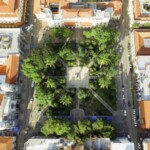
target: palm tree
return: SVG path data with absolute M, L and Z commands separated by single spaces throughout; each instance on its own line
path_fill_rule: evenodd
M 66 106 L 68 106 L 70 103 L 71 105 L 72 99 L 69 95 L 65 94 L 63 95 L 62 95 L 60 99 L 60 103 Z
M 52 79 L 49 78 L 46 82 L 47 87 L 50 88 L 56 88 L 56 82 Z

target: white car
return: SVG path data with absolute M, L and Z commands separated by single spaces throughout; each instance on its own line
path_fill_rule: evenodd
M 133 110 L 133 114 L 136 114 L 136 110 L 134 108 Z
M 25 28 L 27 32 L 30 32 L 33 28 L 34 25 L 32 24 L 30 25 Z
M 130 135 L 128 133 L 127 138 L 130 139 L 131 139 Z
M 122 95 L 122 99 L 125 99 L 125 95 L 123 93 Z
M 141 149 L 141 145 L 142 144 L 138 143 L 138 149 Z
M 123 113 L 126 118 L 127 115 L 127 111 L 125 109 Z
M 125 88 L 124 90 L 124 86 L 122 86 L 122 92 L 124 92 Z
M 34 87 L 34 82 L 32 81 L 31 87 Z
M 135 120 L 134 125 L 136 128 L 137 126 L 137 122 Z

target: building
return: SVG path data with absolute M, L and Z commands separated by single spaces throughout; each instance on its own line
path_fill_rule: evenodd
M 85 149 L 89 149 L 102 150 L 100 149 L 105 150 L 110 150 L 110 139 L 108 138 L 95 138 L 97 139 L 94 138 L 92 139 L 88 139 L 86 143 L 85 144 L 84 143 Z
M 142 128 L 146 129 L 150 129 L 150 100 L 143 100 L 139 102 L 139 115 L 141 126 Z
M 150 30 L 144 30 L 139 29 L 134 31 L 135 47 L 136 62 L 138 78 L 140 83 L 139 89 L 140 87 L 140 93 L 139 110 L 139 115 L 140 121 L 142 128 L 147 129 L 149 129 L 150 127 L 150 122 L 149 117 L 150 111 L 149 113 L 150 107 Z
M 150 30 L 136 30 L 135 33 L 135 48 L 136 60 L 138 72 L 139 77 L 140 81 L 141 85 L 140 83 L 141 89 L 141 99 L 146 100 L 150 100 Z
M 104 138 L 88 139 L 86 143 L 84 144 L 84 148 L 83 146 L 79 148 L 76 147 L 77 150 L 81 150 L 85 148 L 89 148 L 97 150 L 103 149 L 101 150 L 134 150 L 134 144 L 133 142 L 129 142 L 126 137 L 122 138 L 117 138 L 117 139 L 112 141 L 108 138 Z M 59 150 L 63 149 L 68 150 L 73 150 L 72 146 L 73 144 L 73 143 L 68 141 L 61 138 L 62 139 L 51 139 L 38 137 L 34 137 L 25 142 L 24 146 L 24 150 L 38 150 L 36 149 L 44 150 Z
M 24 144 L 24 150 L 38 150 L 36 149 L 43 150 L 57 150 L 61 148 L 66 148 L 66 150 L 72 150 L 71 148 L 72 142 L 65 141 L 64 139 L 53 139 L 39 138 L 41 137 L 34 138 L 34 137 L 30 139 Z
M 150 4 L 149 0 L 133 0 L 133 4 L 134 8 L 133 11 L 134 9 L 134 18 L 135 20 L 146 21 L 150 21 Z
M 117 138 L 116 140 L 112 141 L 111 140 L 110 146 L 110 150 L 134 150 L 135 148 L 134 147 L 134 143 L 127 140 L 127 138 Z
M 65 26 L 70 27 L 90 27 L 95 26 L 99 24 L 103 24 L 107 25 L 109 21 L 112 17 L 118 18 L 121 16 L 122 12 L 122 4 L 121 0 L 114 0 L 111 2 L 94 2 L 90 1 L 86 2 L 85 0 L 79 0 L 81 1 L 75 0 L 36 0 L 34 6 L 34 12 L 37 19 L 42 21 L 43 20 L 47 20 L 49 27 L 61 27 Z
M 0 28 L 0 73 L 0 130 L 9 129 L 11 129 L 15 127 L 16 123 L 15 124 L 16 112 L 17 111 L 16 108 L 17 102 L 15 97 L 14 96 L 15 92 L 17 92 L 18 88 L 16 84 L 18 75 L 19 59 L 20 47 L 18 39 L 19 39 L 21 30 L 18 28 Z
M 0 150 L 15 150 L 15 144 L 16 138 L 14 137 L 0 137 Z
M 143 150 L 150 150 L 150 139 L 147 138 L 143 140 Z
M 26 0 L 0 0 L 0 27 L 16 27 L 21 26 L 24 22 L 25 12 L 26 4 Z

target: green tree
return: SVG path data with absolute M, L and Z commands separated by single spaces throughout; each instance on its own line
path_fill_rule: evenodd
M 62 39 L 63 38 L 67 38 L 72 36 L 73 32 L 72 33 L 71 29 L 65 28 L 55 28 L 51 29 L 51 33 L 50 31 L 52 37 L 54 37 L 58 38 L 58 37 Z
M 97 121 L 92 124 L 92 127 L 93 131 L 102 131 L 102 130 L 104 126 L 103 121 L 101 119 L 97 119 Z
M 68 61 L 75 61 L 77 57 L 77 55 L 72 49 L 68 47 L 64 47 L 59 53 L 59 56 L 65 60 Z
M 93 123 L 88 120 L 85 120 L 79 121 L 76 123 L 69 122 L 68 120 L 60 120 L 51 118 L 47 121 L 46 122 L 43 126 L 40 131 L 45 135 L 47 136 L 50 135 L 54 135 L 63 137 L 75 142 L 77 145 L 81 145 L 85 143 L 85 142 L 89 137 L 91 133 L 98 133 L 97 136 L 101 134 L 104 137 L 110 138 L 113 136 L 115 129 L 112 125 L 103 121 L 99 119 Z
M 46 82 L 46 86 L 49 88 L 56 88 L 56 81 L 55 83 L 54 79 L 49 78 Z
M 53 101 L 55 94 L 54 95 L 53 91 L 49 91 L 48 89 L 44 89 L 44 88 L 40 86 L 36 86 L 35 89 L 36 93 L 35 91 L 36 94 L 35 95 L 36 100 L 38 104 L 44 106 L 48 104 L 48 105 L 53 106 Z
M 88 131 L 87 130 L 86 124 L 84 124 L 80 121 L 77 122 L 78 132 L 80 134 L 84 134 Z
M 104 138 L 108 138 L 113 137 L 114 133 L 115 133 L 115 129 L 114 126 L 110 125 L 112 124 L 105 123 L 104 126 L 102 133 Z
M 55 120 L 51 119 L 49 119 L 44 125 L 41 129 L 40 131 L 46 136 L 51 135 L 49 134 L 54 134 L 55 130 L 54 129 L 55 126 L 53 125 L 56 124 Z
M 52 118 L 48 120 L 41 129 L 41 132 L 45 135 L 47 136 L 51 134 L 55 134 L 60 136 L 65 134 L 69 132 L 70 130 L 70 126 L 69 128 L 70 124 L 67 120 L 63 120 L 61 121 L 56 119 L 52 119 Z
M 42 75 L 38 70 L 32 63 L 32 62 L 28 57 L 24 62 L 23 66 L 22 64 L 23 70 L 22 71 L 25 76 L 32 79 L 35 83 L 40 83 L 42 80 L 42 76 L 41 78 Z
M 132 28 L 135 29 L 136 29 L 140 28 L 140 24 L 135 22 L 136 23 L 132 24 Z
M 81 100 L 86 98 L 87 96 L 86 90 L 85 92 L 83 89 L 78 89 L 77 91 L 77 95 L 78 99 L 80 99 Z
M 72 99 L 69 95 L 65 94 L 63 94 L 60 98 L 60 103 L 66 106 L 70 104 L 71 104 L 72 100 Z

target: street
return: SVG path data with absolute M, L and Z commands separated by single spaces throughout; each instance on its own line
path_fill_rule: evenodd
M 120 52 L 121 58 L 119 75 L 118 75 L 117 79 L 118 105 L 118 110 L 122 109 L 122 115 L 124 119 L 124 120 L 120 122 L 123 124 L 125 123 L 127 125 L 124 130 L 123 128 L 122 130 L 125 131 L 123 135 L 124 136 L 130 135 L 132 141 L 134 142 L 136 150 L 138 149 L 139 133 L 139 129 L 138 122 L 136 126 L 133 116 L 134 118 L 134 115 L 133 114 L 137 115 L 138 111 L 137 101 L 135 96 L 134 89 L 134 72 L 131 72 L 130 62 L 129 60 L 130 54 L 130 50 L 128 49 L 129 35 L 130 30 L 129 29 L 129 18 L 128 14 L 127 9 L 123 9 L 123 13 L 121 31 L 120 29 L 121 32 L 119 45 L 121 45 L 124 51 Z M 123 3 L 123 8 L 127 8 L 128 7 L 128 3 L 129 2 L 125 1 Z M 124 110 L 126 110 L 127 114 L 128 115 L 124 115 Z M 133 109 L 135 109 L 135 114 L 133 111 Z
M 128 49 L 129 35 L 130 30 L 129 29 L 129 17 L 127 11 L 128 4 L 128 0 L 127 1 L 123 1 L 123 8 L 127 8 L 123 10 L 123 15 L 121 23 L 120 32 L 121 34 L 119 38 L 119 42 L 118 45 L 122 46 L 123 50 L 120 52 L 121 60 L 119 68 L 119 73 L 116 79 L 117 93 L 117 112 L 114 113 L 114 121 L 116 124 L 119 136 L 127 137 L 128 133 L 135 144 L 135 149 L 137 150 L 138 141 L 139 137 L 139 133 L 138 124 L 136 128 L 134 121 L 133 120 L 133 109 L 134 107 L 136 111 L 136 115 L 138 112 L 138 108 L 136 100 L 136 98 L 133 94 L 133 83 L 134 77 L 130 69 L 129 59 L 130 53 Z M 18 150 L 22 150 L 23 149 L 23 145 L 26 139 L 30 134 L 33 135 L 31 134 L 33 133 L 27 134 L 28 133 L 28 129 L 31 124 L 35 125 L 36 123 L 36 119 L 32 121 L 34 117 L 39 118 L 36 106 L 31 103 L 30 99 L 32 98 L 33 94 L 33 87 L 31 86 L 32 82 L 31 80 L 24 77 L 23 78 L 23 82 L 21 86 L 22 94 L 21 93 L 22 103 L 22 108 L 20 116 L 24 116 L 20 118 L 20 132 L 18 136 L 19 141 L 18 139 L 17 148 Z M 33 24 L 34 26 L 32 31 L 28 33 L 28 40 L 30 47 L 29 49 L 25 51 L 25 58 L 30 52 L 30 48 L 36 46 L 38 38 L 36 37 L 40 38 L 42 37 L 45 26 L 46 28 L 46 23 L 41 24 L 41 22 L 37 23 L 34 22 L 33 6 L 34 0 L 30 0 L 32 1 L 29 1 L 28 6 L 29 6 L 27 11 L 29 12 L 28 24 Z M 126 110 L 126 115 L 124 111 L 124 110 Z M 37 29 L 40 28 L 40 30 Z M 34 116 L 37 115 L 37 117 Z

